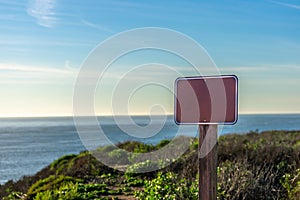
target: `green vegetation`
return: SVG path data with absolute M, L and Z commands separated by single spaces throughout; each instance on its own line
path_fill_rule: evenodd
M 197 194 L 198 192 L 198 186 L 197 181 L 193 180 L 191 184 L 189 181 L 183 178 L 179 179 L 177 174 L 170 172 L 165 173 L 159 172 L 155 178 L 151 180 L 146 181 L 144 186 L 144 190 L 135 192 L 135 196 L 139 198 L 140 199 L 150 200 L 155 199 L 162 199 L 166 200 L 171 199 L 182 199 L 197 200 L 198 198 Z
M 155 146 L 133 141 L 116 144 L 120 149 L 110 146 L 100 147 L 96 152 L 117 160 L 120 166 L 128 166 L 126 172 L 121 172 L 108 167 L 101 163 L 89 152 L 83 152 L 78 155 L 65 155 L 33 176 L 24 177 L 16 182 L 10 181 L 0 187 L 0 199 L 9 200 L 25 199 L 29 200 L 52 199 L 74 200 L 79 199 L 144 199 L 148 200 L 155 199 L 197 199 L 198 186 L 197 181 L 197 149 L 198 145 L 197 140 L 193 139 L 189 149 L 177 160 L 167 167 L 166 160 L 151 161 L 147 160 L 135 163 L 135 157 L 142 153 L 154 151 L 170 143 L 165 139 Z M 263 132 L 253 131 L 244 135 L 235 134 L 220 136 L 218 144 L 218 199 L 289 199 L 293 200 L 300 199 L 300 131 L 273 131 Z M 165 167 L 156 171 L 138 174 L 134 172 L 157 168 L 158 167 Z M 126 152 L 134 152 L 132 156 Z

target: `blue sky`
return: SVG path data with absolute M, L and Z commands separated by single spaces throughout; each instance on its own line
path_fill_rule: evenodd
M 300 113 L 300 2 L 283 0 L 277 1 L 265 0 L 181 1 L 128 1 L 68 0 L 31 0 L 27 1 L 11 0 L 1 0 L 0 5 L 0 89 L 1 95 L 0 116 L 39 116 L 72 115 L 72 99 L 74 83 L 81 65 L 90 52 L 101 42 L 110 37 L 123 31 L 135 28 L 148 27 L 159 27 L 171 29 L 181 32 L 192 38 L 202 45 L 210 55 L 223 74 L 237 74 L 240 80 L 239 95 L 239 113 Z M 162 62 L 171 65 L 183 65 L 183 63 L 167 56 L 162 58 L 156 56 L 158 62 Z M 142 63 L 153 57 L 154 54 L 146 54 L 137 57 Z M 130 65 L 130 60 L 134 63 L 133 59 L 126 59 L 118 62 L 119 66 Z M 100 113 L 107 114 L 110 110 L 104 110 L 99 102 L 96 107 Z M 133 109 L 135 113 L 143 112 L 143 105 Z M 96 95 L 100 103 L 103 95 Z M 145 97 L 145 101 L 150 97 Z

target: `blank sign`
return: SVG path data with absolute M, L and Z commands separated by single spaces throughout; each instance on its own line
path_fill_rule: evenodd
M 237 92 L 238 80 L 235 75 L 227 75 L 225 76 L 209 76 L 178 78 L 175 82 L 175 122 L 178 124 L 235 124 L 237 120 Z

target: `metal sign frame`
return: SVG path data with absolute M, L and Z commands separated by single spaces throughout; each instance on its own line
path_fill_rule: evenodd
M 238 80 L 237 76 L 233 75 L 221 75 L 217 76 L 205 76 L 185 77 L 180 77 L 175 80 L 175 84 L 174 89 L 175 89 L 174 102 L 174 120 L 176 124 L 181 125 L 204 124 L 202 125 L 208 124 L 206 125 L 213 124 L 217 124 L 232 125 L 236 123 L 238 119 Z M 221 121 L 200 121 L 196 120 L 187 122 L 183 122 L 179 120 L 179 116 L 177 116 L 179 112 L 178 111 L 179 107 L 178 98 L 177 99 L 178 93 L 178 85 L 180 81 L 193 81 L 197 80 L 202 81 L 206 84 L 207 79 L 208 80 L 212 80 L 214 79 L 218 79 L 215 81 L 222 81 L 224 87 L 222 87 L 226 90 L 226 87 L 234 87 L 234 94 L 230 94 L 230 95 L 234 95 L 234 97 L 230 97 L 235 102 L 228 102 L 230 103 L 234 103 L 234 109 L 229 112 L 233 112 L 234 118 L 233 120 L 225 121 L 227 120 Z M 234 85 L 226 83 L 223 81 L 226 79 L 233 79 L 234 83 Z M 201 92 L 200 90 L 197 95 L 199 97 Z M 223 98 L 229 99 L 227 96 Z M 225 116 L 226 115 L 228 110 L 226 110 Z M 199 116 L 201 115 L 201 111 L 200 110 Z M 225 90 L 225 96 L 227 94 Z M 231 93 L 232 93 L 232 89 L 231 88 Z M 204 95 L 208 95 L 210 94 L 206 94 Z M 227 109 L 227 105 L 226 108 Z

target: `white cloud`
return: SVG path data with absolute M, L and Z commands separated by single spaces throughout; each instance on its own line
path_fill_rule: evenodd
M 294 64 L 269 64 L 267 65 L 263 65 L 263 66 L 268 68 L 271 69 L 286 69 L 284 70 L 288 69 L 300 70 L 298 69 L 300 69 L 300 65 Z
M 89 41 L 50 41 L 31 41 L 27 40 L 27 41 L 21 38 L 13 38 L 16 40 L 12 40 L 0 38 L 0 41 L 1 45 L 16 45 L 16 46 L 23 45 L 38 45 L 43 46 L 41 45 L 56 46 L 77 46 L 90 47 L 95 45 L 95 42 Z M 5 35 L 4 35 L 0 35 L 2 36 L 9 37 Z M 6 28 L 1 26 L 0 26 L 0 28 Z M 1 46 L 0 47 L 1 49 Z
M 110 29 L 105 27 L 98 24 L 93 23 L 89 21 L 82 19 L 81 18 L 81 23 L 86 26 L 97 29 L 101 31 L 104 31 L 110 33 L 114 33 L 114 31 Z
M 22 65 L 18 65 L 10 64 L 0 63 L 0 70 L 16 71 L 31 72 L 39 72 L 55 74 L 67 74 L 74 73 L 74 70 L 71 70 L 71 68 L 65 69 L 58 69 L 46 67 L 34 67 Z
M 223 72 L 258 72 L 274 70 L 288 70 L 286 69 L 293 70 L 300 70 L 300 65 L 294 64 L 259 64 L 261 65 L 249 66 L 244 66 L 228 67 L 224 67 L 220 68 L 220 71 Z
M 69 68 L 60 68 L 40 67 L 21 65 L 14 64 L 0 63 L 0 83 L 5 83 L 9 84 L 16 83 L 24 83 L 22 84 L 31 83 L 56 83 L 69 81 L 73 81 L 77 75 L 78 71 L 77 69 Z
M 291 8 L 300 10 L 300 5 L 293 4 L 281 2 L 277 1 L 269 0 L 267 1 L 269 2 L 283 6 Z
M 55 0 L 30 0 L 29 3 L 27 11 L 28 14 L 33 17 L 36 18 L 38 24 L 45 27 L 50 27 L 48 28 L 54 27 L 57 25 L 58 19 L 56 16 L 55 12 L 56 2 Z

